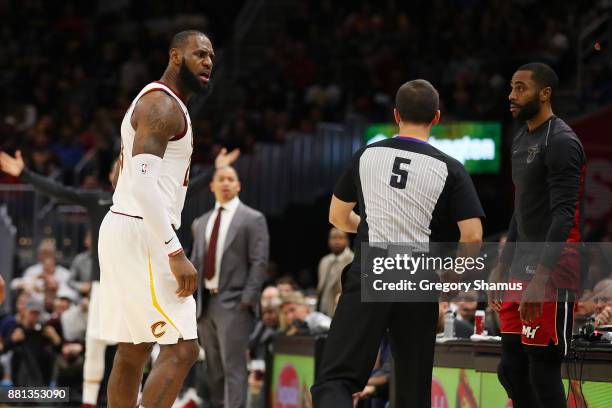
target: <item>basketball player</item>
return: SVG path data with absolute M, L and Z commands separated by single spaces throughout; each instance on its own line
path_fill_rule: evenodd
M 122 147 L 119 162 L 120 172 L 112 206 L 100 227 L 99 252 L 101 272 L 99 334 L 102 339 L 119 343 L 108 385 L 108 403 L 111 408 L 136 407 L 143 366 L 149 357 L 152 344 L 156 342 L 161 345 L 161 352 L 144 386 L 141 407 L 170 407 L 175 400 L 187 373 L 196 360 L 198 354 L 195 300 L 192 295 L 197 287 L 197 272 L 184 253 L 175 231 L 179 228 L 188 182 L 193 142 L 191 124 L 186 104 L 192 95 L 208 91 L 214 56 L 212 44 L 202 32 L 184 31 L 174 35 L 170 45 L 168 65 L 161 79 L 144 87 L 126 113 L 121 126 Z
M 572 331 L 575 293 L 580 289 L 580 263 L 577 245 L 582 239 L 582 225 L 586 160 L 582 144 L 571 128 L 552 112 L 551 99 L 558 86 L 558 77 L 550 66 L 540 63 L 522 65 L 514 74 L 511 81 L 510 110 L 514 118 L 524 123 L 515 135 L 512 144 L 512 176 L 515 189 L 515 207 L 500 264 L 491 279 L 495 281 L 513 280 L 522 282 L 525 290 L 521 297 L 511 299 L 508 292 L 502 303 L 498 293 L 491 293 L 490 302 L 492 307 L 499 311 L 502 336 L 502 355 L 498 370 L 499 379 L 517 408 L 534 407 L 558 408 L 566 406 L 566 396 L 561 378 L 561 363 L 567 353 Z M 551 242 L 573 244 L 544 245 Z
M 19 177 L 21 182 L 29 184 L 39 192 L 60 201 L 84 207 L 89 215 L 89 221 L 92 234 L 92 259 L 90 276 L 91 282 L 89 296 L 90 300 L 87 324 L 84 367 L 83 372 L 83 395 L 81 408 L 93 408 L 97 405 L 99 392 L 105 371 L 105 354 L 108 343 L 102 340 L 97 332 L 99 313 L 99 285 L 100 275 L 98 255 L 98 233 L 102 222 L 112 204 L 112 192 L 105 189 L 92 190 L 65 186 L 51 178 L 37 174 L 27 168 L 20 151 L 17 150 L 14 157 L 0 150 L 0 170 L 14 177 Z M 203 186 L 207 186 L 212 174 L 212 170 L 208 170 L 189 180 L 187 199 L 192 194 L 196 194 Z M 231 165 L 239 157 L 240 152 L 237 148 L 228 153 L 223 147 L 215 159 L 215 167 L 219 168 Z M 118 160 L 112 166 L 108 179 L 114 190 L 116 186 L 119 173 Z

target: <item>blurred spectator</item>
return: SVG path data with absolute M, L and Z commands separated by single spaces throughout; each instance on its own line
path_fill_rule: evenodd
M 278 333 L 279 325 L 279 316 L 280 310 L 279 305 L 267 304 L 262 307 L 261 318 L 256 324 L 254 329 L 249 338 L 249 353 L 251 359 L 265 359 L 266 354 L 265 353 L 267 347 L 272 338 Z
M 61 349 L 56 361 L 54 376 L 54 382 L 59 387 L 68 387 L 71 391 L 69 395 L 69 402 L 74 403 L 80 403 L 82 396 L 81 386 L 83 379 L 84 347 L 82 343 L 74 342 L 66 342 L 62 344 Z
M 454 319 L 454 329 L 455 337 L 460 338 L 470 338 L 474 332 L 474 327 L 465 321 L 457 319 L 457 318 L 453 313 Z M 450 306 L 449 302 L 439 302 L 439 312 L 437 328 L 437 333 L 440 334 L 444 332 L 444 319 L 447 311 L 449 310 Z
M 56 264 L 56 250 L 55 241 L 51 239 L 46 239 L 40 242 L 37 252 L 38 263 L 26 268 L 21 279 L 14 279 L 11 283 L 11 289 L 23 289 L 29 291 L 34 291 L 41 292 L 44 288 L 46 284 L 50 284 L 64 285 L 68 283 L 70 277 L 70 273 L 66 268 Z
M 84 350 L 85 335 L 87 323 L 87 316 L 89 301 L 86 297 L 80 300 L 79 304 L 75 304 L 73 299 L 65 298 L 63 293 L 59 293 L 57 297 L 67 301 L 67 308 L 59 315 L 59 320 L 63 339 L 60 352 L 56 360 L 55 365 L 54 380 L 58 387 L 69 387 L 71 391 L 70 398 L 70 402 L 76 403 L 80 403 L 82 399 L 83 368 L 85 359 Z
M 331 324 L 331 318 L 323 313 L 312 311 L 306 303 L 303 295 L 298 290 L 287 294 L 281 297 L 282 301 L 280 310 L 283 322 L 286 326 L 284 329 L 286 335 L 305 334 L 315 334 L 328 331 Z
M 596 308 L 596 304 L 594 300 L 594 290 L 586 290 L 576 304 L 576 310 L 575 314 L 577 320 L 586 320 L 594 315 Z
M 285 296 L 295 291 L 300 290 L 296 282 L 292 277 L 288 276 L 283 276 L 276 281 L 276 286 L 278 290 L 281 297 Z
M 69 286 L 83 296 L 87 296 L 89 293 L 91 288 L 92 274 L 92 255 L 91 251 L 92 239 L 91 230 L 87 230 L 84 240 L 85 251 L 82 252 L 76 255 L 71 264 Z
M 336 296 L 341 290 L 341 275 L 344 267 L 352 262 L 354 255 L 349 246 L 349 239 L 346 233 L 336 228 L 331 228 L 329 232 L 328 241 L 328 245 L 331 253 L 325 256 L 320 260 L 318 268 L 318 285 L 317 289 L 319 298 L 319 304 L 317 309 L 328 316 L 333 317 L 335 306 L 334 307 Z
M 55 295 L 58 290 L 69 292 L 73 297 L 77 293 L 68 285 L 70 273 L 64 268 L 56 264 L 55 257 L 47 257 L 41 262 L 41 269 L 32 267 L 28 268 L 22 279 L 13 281 L 13 289 L 21 289 L 42 295 L 45 300 L 45 308 L 47 312 L 51 312 Z
M 595 304 L 595 311 L 594 315 L 595 319 L 595 326 L 612 325 L 612 279 L 605 279 L 596 285 L 593 291 L 593 300 Z
M 260 305 L 262 309 L 267 306 L 280 306 L 281 301 L 280 300 L 280 293 L 279 289 L 275 286 L 268 286 L 263 289 L 261 296 Z
M 43 305 L 35 297 L 31 297 L 26 305 L 23 320 L 19 321 L 9 335 L 5 350 L 13 350 L 11 365 L 11 370 L 13 374 L 13 382 L 15 386 L 49 386 L 52 378 L 55 356 L 63 340 L 53 327 L 45 324 L 40 318 L 43 311 Z
M 87 319 L 89 307 L 89 298 L 86 297 L 81 299 L 78 303 L 71 303 L 70 307 L 61 315 L 61 324 L 63 336 L 66 341 L 73 342 L 82 342 L 85 340 L 85 336 L 87 325 Z
M 368 380 L 367 384 L 362 391 L 353 396 L 357 401 L 357 408 L 363 408 L 367 407 L 372 408 L 386 408 L 388 402 L 392 368 L 392 359 L 391 355 L 382 366 L 376 370 Z M 369 405 L 365 403 L 369 401 Z
M 588 289 L 594 288 L 595 285 L 601 281 L 612 277 L 612 259 L 609 254 L 610 251 L 607 249 L 609 244 L 593 244 L 588 245 L 589 251 L 589 257 L 590 259 L 588 273 L 585 282 L 585 287 Z M 610 239 L 609 232 L 605 231 L 601 239 L 604 242 Z M 606 227 L 606 231 L 609 227 L 611 229 L 612 225 Z
M 354 400 L 357 404 L 357 408 L 386 408 L 388 402 L 392 368 L 392 357 L 390 349 L 390 344 L 386 335 L 381 344 L 373 370 L 367 384 L 361 392 L 353 395 Z
M 458 297 L 458 301 L 454 303 L 457 313 L 456 317 L 457 319 L 465 322 L 473 327 L 474 321 L 475 313 L 477 309 L 478 301 L 478 293 L 475 291 L 471 291 L 469 292 L 465 292 L 459 293 Z

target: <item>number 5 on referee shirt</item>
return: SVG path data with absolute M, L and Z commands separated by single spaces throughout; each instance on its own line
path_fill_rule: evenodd
M 395 188 L 401 189 L 405 189 L 407 184 L 408 172 L 405 168 L 402 168 L 402 165 L 407 165 L 411 163 L 411 160 L 407 158 L 396 157 L 394 163 L 392 173 L 389 184 Z

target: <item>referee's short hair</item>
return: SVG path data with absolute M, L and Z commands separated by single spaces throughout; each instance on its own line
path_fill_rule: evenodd
M 517 71 L 527 71 L 531 72 L 533 81 L 535 82 L 540 89 L 550 87 L 553 95 L 557 89 L 559 83 L 559 79 L 555 71 L 547 64 L 538 62 L 523 64 Z
M 423 79 L 418 79 L 404 83 L 397 91 L 395 104 L 401 120 L 404 122 L 419 124 L 429 124 L 433 120 L 436 113 L 439 109 L 439 93 L 430 82 Z

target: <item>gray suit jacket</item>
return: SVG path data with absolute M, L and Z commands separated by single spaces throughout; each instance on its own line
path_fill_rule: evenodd
M 240 202 L 228 229 L 223 248 L 220 268 L 219 289 L 218 295 L 222 305 L 228 309 L 236 307 L 240 302 L 250 305 L 255 309 L 259 303 L 261 287 L 265 278 L 269 252 L 269 234 L 264 214 Z M 214 213 L 214 209 L 193 220 L 192 229 L 194 239 L 191 260 L 198 271 L 197 314 L 199 320 L 204 305 L 203 298 L 203 266 L 208 246 L 206 239 L 206 226 L 210 217 Z M 220 250 L 216 256 L 220 255 Z

